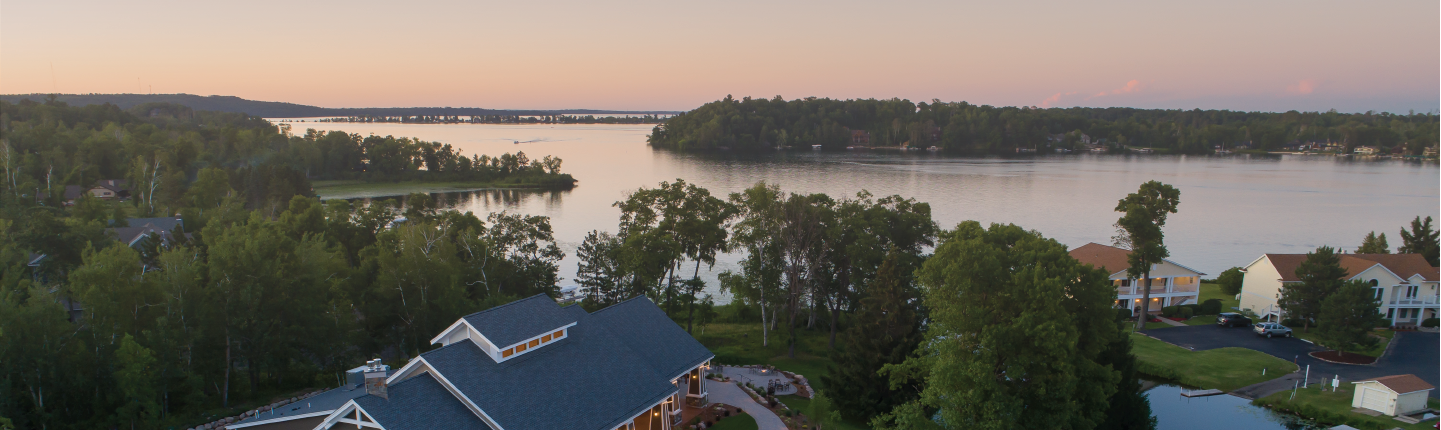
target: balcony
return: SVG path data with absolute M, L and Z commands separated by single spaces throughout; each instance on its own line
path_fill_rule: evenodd
M 1199 291 L 1199 283 L 1192 283 L 1188 284 L 1177 284 L 1173 286 L 1171 292 L 1178 293 L 1195 293 Z
M 1389 302 L 1390 305 L 1436 305 L 1441 304 L 1441 299 L 1436 296 L 1424 297 L 1418 296 L 1416 297 L 1403 297 L 1398 299 L 1394 299 Z

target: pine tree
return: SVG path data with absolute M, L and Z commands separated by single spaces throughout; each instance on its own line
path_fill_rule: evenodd
M 898 253 L 892 252 L 877 270 L 877 274 L 855 314 L 856 324 L 848 328 L 839 335 L 843 349 L 833 354 L 835 365 L 822 380 L 838 410 L 848 419 L 864 422 L 874 416 L 917 397 L 918 391 L 914 386 L 893 391 L 888 377 L 883 377 L 877 373 L 884 365 L 903 362 L 917 347 L 921 339 L 915 307 L 917 303 L 908 282 L 897 269 Z
M 1103 351 L 1097 359 L 1098 364 L 1111 365 L 1111 369 L 1120 373 L 1120 379 L 1117 383 L 1117 390 L 1109 400 L 1109 407 L 1104 421 L 1095 428 L 1099 430 L 1154 430 L 1158 421 L 1151 411 L 1149 400 L 1140 390 L 1141 388 L 1137 373 L 1138 361 L 1132 352 L 1132 341 L 1129 335 L 1122 335 L 1112 342 L 1107 350 Z M 1124 327 L 1118 327 L 1118 331 L 1123 331 Z M 1118 325 L 1125 324 L 1119 321 Z
M 1438 266 L 1438 244 L 1438 232 L 1432 228 L 1432 218 L 1427 216 L 1424 221 L 1419 216 L 1411 222 L 1411 228 L 1409 233 L 1404 227 L 1400 232 L 1404 244 L 1398 249 L 1398 253 L 1411 253 L 1420 254 L 1433 266 Z
M 1336 291 L 1323 301 L 1318 319 L 1318 329 L 1317 338 L 1322 344 L 1343 353 L 1347 351 L 1353 352 L 1374 346 L 1378 339 L 1369 335 L 1373 328 L 1385 324 L 1379 310 L 1379 304 L 1375 301 L 1370 284 L 1360 280 L 1353 280 L 1345 283 Z
M 1340 258 L 1331 247 L 1323 246 L 1308 254 L 1306 258 L 1295 270 L 1295 275 L 1302 282 L 1285 285 L 1282 289 L 1278 304 L 1289 317 L 1303 319 L 1303 331 L 1308 331 L 1312 321 L 1317 318 L 1323 300 L 1337 290 L 1342 282 L 1341 278 L 1347 275 L 1347 270 L 1340 265 Z
M 1390 254 L 1389 247 L 1384 232 L 1379 236 L 1379 238 L 1374 231 L 1368 233 L 1363 240 L 1363 244 L 1354 251 L 1358 254 Z

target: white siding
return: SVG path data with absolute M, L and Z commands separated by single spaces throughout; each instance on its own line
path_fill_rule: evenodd
M 1262 314 L 1274 309 L 1281 286 L 1281 276 L 1268 257 L 1263 257 L 1245 268 L 1240 305 L 1241 309 L 1248 309 L 1258 314 Z

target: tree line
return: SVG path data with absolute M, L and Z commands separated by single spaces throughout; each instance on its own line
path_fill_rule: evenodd
M 92 214 L 79 204 L 68 212 L 54 207 L 6 205 L 0 223 L 0 412 L 20 428 L 158 428 L 194 425 L 302 389 L 337 386 L 340 373 L 371 356 L 402 362 L 430 348 L 429 339 L 461 316 L 530 295 L 554 294 L 561 251 L 556 245 L 548 218 L 498 213 L 481 218 L 473 214 L 437 210 L 427 194 L 415 194 L 402 207 L 388 200 L 360 207 L 342 200 L 324 202 L 297 194 L 277 214 L 247 209 L 232 195 L 196 208 L 205 222 L 185 225 L 167 236 L 153 235 L 132 247 L 107 234 L 109 213 Z M 47 256 L 39 267 L 26 266 L 38 250 Z
M 419 124 L 650 124 L 659 123 L 665 120 L 661 115 L 645 114 L 636 116 L 557 115 L 483 115 L 465 116 L 453 115 L 449 116 L 429 115 L 399 116 L 358 116 L 323 118 L 316 121 L 326 123 L 396 123 Z
M 88 187 L 103 179 L 125 179 L 142 216 L 177 213 L 180 208 L 197 207 L 195 200 L 211 193 L 192 193 L 193 188 L 222 181 L 250 207 L 268 206 L 283 209 L 293 195 L 313 196 L 311 180 L 344 179 L 370 181 L 463 181 L 567 189 L 576 181 L 560 171 L 561 159 L 547 156 L 534 160 L 521 153 L 493 156 L 465 154 L 447 144 L 386 136 L 362 136 L 340 132 L 291 134 L 288 129 L 245 114 L 198 111 L 183 106 L 163 103 L 142 104 L 125 111 L 111 104 L 72 107 L 52 99 L 43 103 L 26 99 L 14 104 L 0 101 L 0 163 L 4 176 L 0 189 L 18 204 L 58 206 L 64 202 L 66 185 Z
M 729 97 L 674 116 L 654 128 L 648 139 L 651 147 L 683 151 L 724 150 L 750 152 L 819 145 L 828 150 L 844 149 L 848 146 L 935 147 L 948 153 L 967 154 L 1016 153 L 1019 148 L 1042 152 L 1087 150 L 1086 144 L 1099 144 L 1114 149 L 1143 146 L 1163 153 L 1212 154 L 1217 147 L 1279 150 L 1291 144 L 1337 142 L 1347 154 L 1356 146 L 1375 146 L 1387 153 L 1421 155 L 1425 147 L 1437 146 L 1439 116 L 1432 114 L 1301 112 L 1268 113 L 1221 110 L 1178 110 L 1115 108 L 1060 108 L 998 107 L 958 102 L 860 99 L 840 100 L 813 97 L 787 101 L 780 97 L 739 100 Z

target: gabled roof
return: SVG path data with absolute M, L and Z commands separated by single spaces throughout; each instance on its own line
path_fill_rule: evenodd
M 253 425 L 268 424 L 321 415 L 327 415 L 355 398 L 366 395 L 366 391 L 363 385 L 353 384 L 336 388 L 291 404 L 284 405 L 272 411 L 263 412 L 226 427 L 239 429 L 249 427 Z
M 1121 248 L 1099 244 L 1092 242 L 1070 251 L 1069 255 L 1082 263 L 1089 264 L 1107 271 L 1107 273 L 1114 274 L 1128 270 L 1130 266 L 1128 259 L 1130 251 Z M 1205 274 L 1167 259 L 1163 259 L 1163 261 L 1201 275 Z
M 489 430 L 490 428 L 454 396 L 431 375 L 424 373 L 386 387 L 387 398 L 370 395 L 360 396 L 353 401 L 387 430 Z
M 1438 268 L 1431 266 L 1420 254 L 1340 254 L 1340 265 L 1347 270 L 1347 278 L 1353 277 L 1379 264 L 1384 268 L 1404 280 L 1418 274 L 1427 281 L 1434 282 L 1438 281 Z M 1295 275 L 1295 271 L 1306 258 L 1306 254 L 1264 254 L 1280 274 L 1282 282 L 1300 282 L 1299 278 Z
M 498 348 L 503 348 L 574 322 L 575 318 L 562 310 L 552 299 L 542 293 L 534 296 L 468 315 L 462 318 Z
M 594 312 L 589 319 L 589 323 L 604 325 L 613 336 L 634 351 L 661 375 L 667 378 L 673 378 L 713 357 L 712 353 L 683 330 L 652 302 L 644 297 L 638 297 Z
M 1358 381 L 1355 383 L 1374 382 L 1380 383 L 1398 394 L 1403 394 L 1434 389 L 1435 387 L 1426 382 L 1420 378 L 1412 374 L 1405 374 L 1403 375 L 1394 375 L 1376 378 L 1368 380 Z
M 655 341 L 637 352 L 608 332 L 609 324 L 599 322 L 591 315 L 580 320 L 563 339 L 527 354 L 498 363 L 493 360 L 473 342 L 458 342 L 421 354 L 425 361 L 500 426 L 509 429 L 577 429 L 608 430 L 616 427 L 645 409 L 676 392 L 677 388 L 669 382 L 670 375 L 662 375 L 649 365 L 647 355 L 678 346 Z M 684 332 L 672 322 L 670 330 Z M 384 418 L 376 417 L 380 423 L 390 428 Z M 550 305 L 557 311 L 563 310 L 551 300 Z M 577 315 L 572 311 L 562 311 L 566 314 Z M 391 392 L 391 400 L 399 395 Z

